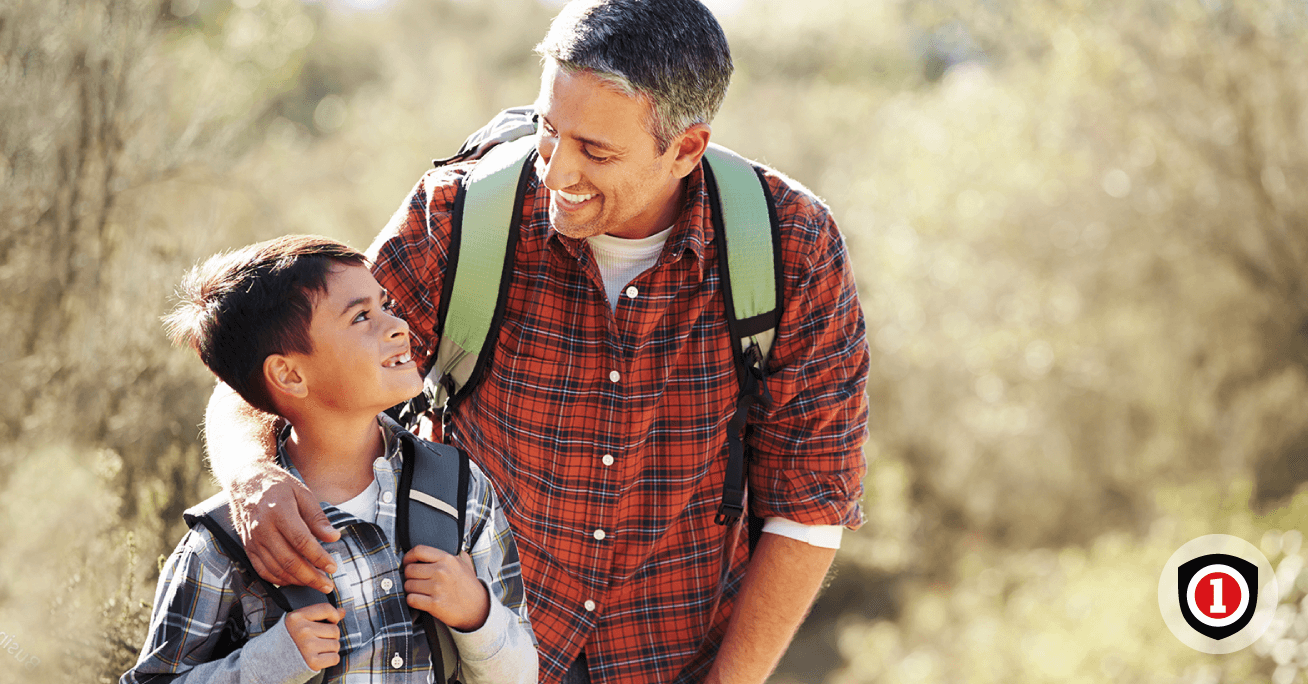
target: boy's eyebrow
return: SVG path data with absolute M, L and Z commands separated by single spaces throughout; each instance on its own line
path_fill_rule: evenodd
M 360 296 L 348 302 L 342 310 L 340 315 L 344 315 L 357 306 L 370 304 L 373 298 L 370 296 Z M 383 287 L 380 291 L 380 299 L 384 302 L 389 299 L 390 293 Z
M 357 306 L 367 304 L 371 302 L 372 298 L 371 296 L 362 296 L 354 299 L 347 303 L 342 310 L 340 315 L 344 315 Z

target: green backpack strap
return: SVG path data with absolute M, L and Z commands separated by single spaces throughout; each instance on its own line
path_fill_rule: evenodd
M 446 417 L 462 395 L 463 388 L 477 385 L 489 356 L 481 352 L 493 343 L 501 322 L 519 229 L 526 183 L 531 179 L 535 154 L 535 138 L 530 136 L 497 145 L 484 154 L 464 180 L 453 206 L 453 230 L 438 319 L 436 358 L 425 382 L 425 393 L 433 407 L 443 408 Z
M 488 151 L 482 131 L 474 135 L 455 158 L 467 159 L 482 155 L 463 183 L 454 203 L 452 238 L 438 316 L 436 358 L 426 379 L 424 393 L 404 414 L 411 420 L 429 408 L 439 408 L 446 424 L 457 402 L 480 381 L 502 320 L 527 181 L 531 179 L 535 150 L 535 137 L 510 138 L 533 131 L 525 110 L 508 110 L 484 129 L 497 131 Z M 751 404 L 768 401 L 765 366 L 780 318 L 781 264 L 778 223 L 774 201 L 757 166 L 720 145 L 710 144 L 704 155 L 705 177 L 712 206 L 727 320 L 742 391 L 728 433 L 729 455 L 723 498 L 716 520 L 726 525 L 740 518 L 745 508 L 745 461 L 742 437 Z M 509 114 L 509 121 L 496 123 Z
M 721 502 L 714 521 L 721 525 L 732 525 L 746 513 L 746 462 L 743 435 L 751 405 L 770 402 L 765 364 L 780 320 L 781 264 L 779 228 L 774 200 L 760 171 L 748 160 L 716 144 L 710 144 L 705 153 L 706 182 L 708 186 L 714 221 L 714 242 L 718 256 L 729 334 L 734 341 L 733 354 L 742 390 L 728 428 L 728 455 Z M 761 534 L 762 520 L 751 516 L 749 522 L 751 550 Z

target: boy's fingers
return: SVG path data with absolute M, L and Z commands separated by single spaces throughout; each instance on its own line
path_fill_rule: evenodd
M 413 562 L 434 563 L 450 557 L 450 554 L 436 548 L 424 545 L 418 545 L 406 553 L 402 560 L 405 564 Z
M 470 553 L 465 550 L 456 557 L 469 573 L 475 576 L 476 574 L 475 568 Z
M 342 612 L 337 608 L 329 603 L 324 602 L 304 607 L 293 612 L 301 617 L 312 622 L 325 622 L 332 623 L 332 626 L 324 625 L 338 634 L 337 628 L 333 625 L 342 619 Z

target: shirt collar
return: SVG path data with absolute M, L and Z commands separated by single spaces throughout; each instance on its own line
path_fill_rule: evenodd
M 373 463 L 373 475 L 379 486 L 377 523 L 383 527 L 389 539 L 394 539 L 394 509 L 397 496 L 398 475 L 402 467 L 403 453 L 397 431 L 404 429 L 384 413 L 378 415 L 378 423 L 383 435 L 383 453 Z M 303 477 L 287 455 L 285 445 L 292 429 L 289 423 L 282 428 L 277 441 L 277 463 L 299 481 L 304 482 Z M 326 502 L 319 502 L 333 526 L 339 528 L 352 524 L 360 524 L 364 522 Z

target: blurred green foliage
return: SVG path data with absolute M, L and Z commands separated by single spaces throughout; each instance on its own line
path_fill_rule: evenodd
M 713 138 L 802 180 L 833 207 L 855 261 L 874 358 L 866 527 L 845 537 L 836 573 L 775 678 L 776 682 L 1301 682 L 1308 667 L 1308 588 L 1302 532 L 1308 520 L 1308 135 L 1308 7 L 1299 0 L 1018 0 L 1008 3 L 885 0 L 719 1 L 738 68 Z M 333 0 L 0 0 L 0 377 L 0 628 L 42 661 L 34 670 L 0 657 L 0 681 L 113 681 L 139 651 L 159 556 L 181 535 L 180 510 L 211 491 L 197 433 L 211 381 L 196 360 L 166 344 L 158 320 L 182 271 L 207 254 L 286 232 L 316 232 L 366 246 L 433 158 L 446 155 L 498 109 L 534 100 L 540 69 L 531 51 L 557 7 L 528 0 L 398 0 L 367 12 Z M 1168 633 L 1156 606 L 1157 572 L 1180 544 L 1205 533 L 1232 533 L 1259 544 L 1278 569 L 1283 604 L 1267 636 L 1238 655 L 1208 656 L 1189 650 Z

